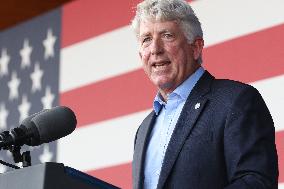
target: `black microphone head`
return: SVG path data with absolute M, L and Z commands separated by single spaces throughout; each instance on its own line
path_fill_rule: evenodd
M 43 112 L 38 114 L 31 119 L 32 124 L 31 122 L 32 127 L 36 127 L 37 130 L 39 135 L 39 144 L 36 145 L 38 145 L 44 143 L 48 143 L 63 137 L 69 134 L 74 131 L 77 123 L 76 117 L 74 113 L 70 108 L 62 106 L 57 106 L 57 107 L 47 110 L 43 111 Z
M 48 111 L 48 109 L 44 109 L 39 112 L 33 114 L 29 116 L 23 120 L 22 121 L 20 124 L 20 126 L 24 126 L 24 127 L 28 128 L 32 127 L 31 122 L 32 118 L 33 118 L 38 115 L 44 112 Z
M 25 141 L 26 144 L 32 146 L 36 146 L 41 144 L 40 141 L 39 131 L 38 130 L 34 123 L 32 121 L 33 118 L 38 115 L 47 111 L 48 111 L 48 109 L 44 109 L 39 112 L 33 114 L 23 120 L 20 124 L 20 128 L 26 132 L 27 133 L 31 133 L 32 135 L 32 137 L 27 138 Z

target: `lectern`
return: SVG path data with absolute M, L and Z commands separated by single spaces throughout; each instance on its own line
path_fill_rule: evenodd
M 50 162 L 48 163 L 40 164 L 15 170 L 1 174 L 0 175 L 0 188 L 3 189 L 119 189 L 119 188 L 87 174 L 81 172 L 75 169 L 63 165 L 63 164 Z

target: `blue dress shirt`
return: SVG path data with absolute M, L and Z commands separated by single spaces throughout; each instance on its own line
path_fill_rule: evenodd
M 186 100 L 193 88 L 204 72 L 204 69 L 201 67 L 196 71 L 171 93 L 168 96 L 167 104 L 162 100 L 159 93 L 156 96 L 154 100 L 153 107 L 157 117 L 155 124 L 151 133 L 150 140 L 147 150 L 146 154 L 144 174 L 144 189 L 155 189 L 157 186 L 160 173 L 163 161 L 167 147 L 176 124 Z

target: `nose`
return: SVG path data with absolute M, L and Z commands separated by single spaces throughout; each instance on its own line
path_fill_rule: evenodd
M 163 53 L 164 51 L 162 41 L 158 39 L 154 39 L 151 45 L 151 54 L 154 55 L 158 55 Z

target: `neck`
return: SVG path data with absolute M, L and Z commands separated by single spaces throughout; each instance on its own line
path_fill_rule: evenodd
M 159 87 L 158 89 L 161 97 L 164 102 L 167 102 L 168 95 L 171 93 L 179 86 L 188 78 L 193 74 L 194 74 L 199 67 L 202 67 L 198 64 L 193 70 L 190 74 L 189 74 L 179 83 L 175 86 L 173 85 L 168 84 L 167 86 Z

